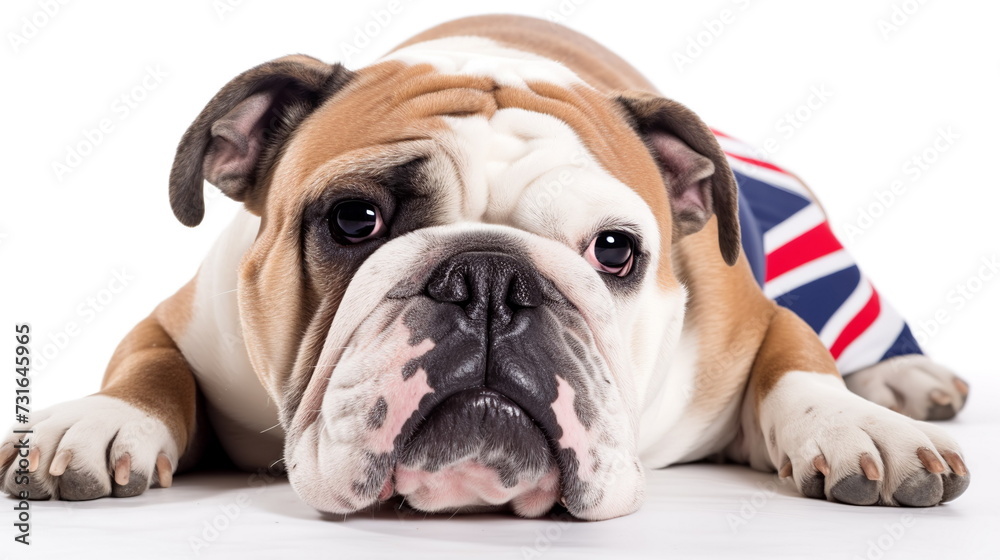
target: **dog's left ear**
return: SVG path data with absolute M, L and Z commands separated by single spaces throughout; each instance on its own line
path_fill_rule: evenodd
M 727 265 L 733 265 L 739 256 L 741 246 L 736 182 L 725 156 L 714 135 L 704 122 L 688 108 L 674 101 L 644 92 L 628 92 L 619 93 L 615 99 L 625 108 L 634 128 L 643 139 L 658 165 L 671 201 L 675 238 L 700 231 L 713 214 L 717 217 L 719 242 L 722 255 Z

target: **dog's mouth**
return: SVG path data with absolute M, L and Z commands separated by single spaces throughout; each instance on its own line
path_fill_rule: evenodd
M 515 512 L 524 516 L 539 516 L 551 509 L 561 495 L 560 473 L 549 436 L 523 409 L 506 396 L 492 389 L 479 387 L 465 390 L 450 396 L 431 411 L 402 446 L 393 472 L 387 478 L 379 497 L 382 501 L 399 493 L 412 506 L 424 511 L 441 511 L 465 507 L 510 505 Z

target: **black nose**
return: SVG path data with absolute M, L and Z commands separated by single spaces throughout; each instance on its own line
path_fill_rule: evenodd
M 436 301 L 461 305 L 472 320 L 486 320 L 503 324 L 509 323 L 513 314 L 517 309 L 538 307 L 543 303 L 543 298 L 540 274 L 523 258 L 496 252 L 465 252 L 454 256 L 443 262 L 431 275 L 425 292 Z

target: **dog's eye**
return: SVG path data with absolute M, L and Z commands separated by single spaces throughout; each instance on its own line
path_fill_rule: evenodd
M 370 202 L 359 200 L 351 200 L 339 203 L 331 209 L 327 216 L 328 227 L 334 239 L 341 244 L 355 244 L 376 237 L 384 233 L 385 227 L 378 207 Z
M 631 269 L 634 256 L 634 242 L 632 236 L 619 231 L 602 231 L 596 235 L 586 250 L 585 257 L 590 264 L 598 271 L 623 277 L 627 275 Z

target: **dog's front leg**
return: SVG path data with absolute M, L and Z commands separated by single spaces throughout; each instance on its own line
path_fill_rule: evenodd
M 770 322 L 766 336 L 753 365 L 741 415 L 741 434 L 728 450 L 732 456 L 762 470 L 778 470 L 782 477 L 792 477 L 798 490 L 808 497 L 823 498 L 856 505 L 886 505 L 929 506 L 954 499 L 968 488 L 969 475 L 958 444 L 938 427 L 911 419 L 866 400 L 848 391 L 829 354 L 809 327 L 789 311 L 779 308 Z
M 16 496 L 27 489 L 29 499 L 87 500 L 106 496 L 125 497 L 142 494 L 154 481 L 165 487 L 171 484 L 173 473 L 193 434 L 195 423 L 196 386 L 192 370 L 161 321 L 164 308 L 162 304 L 153 315 L 139 323 L 120 344 L 107 369 L 101 391 L 94 395 L 56 405 L 33 414 L 32 424 L 18 427 L 30 429 L 32 433 L 8 439 L 0 448 L 3 490 Z M 28 464 L 23 469 L 22 458 Z

